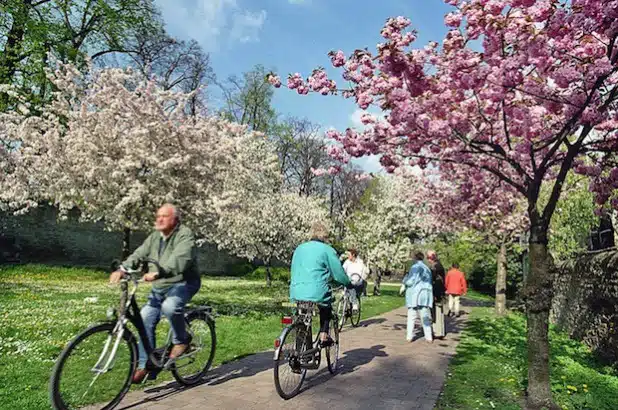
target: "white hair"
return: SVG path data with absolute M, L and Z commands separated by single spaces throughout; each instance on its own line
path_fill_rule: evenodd
M 177 206 L 171 203 L 165 203 L 159 208 L 170 208 L 172 211 L 172 213 L 177 223 L 180 223 L 181 219 L 181 215 L 180 211 Z

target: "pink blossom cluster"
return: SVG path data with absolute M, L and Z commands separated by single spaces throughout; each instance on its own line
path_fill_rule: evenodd
M 282 84 L 281 81 L 280 77 L 275 74 L 271 73 L 267 75 L 267 81 L 276 88 L 280 88 Z
M 327 148 L 327 152 L 330 157 L 339 162 L 344 164 L 348 162 L 350 158 L 349 154 L 344 150 L 341 146 L 333 144 L 334 145 L 329 145 Z
M 526 209 L 522 200 L 513 188 L 486 173 L 471 173 L 469 169 L 463 168 L 448 173 L 444 170 L 428 170 L 418 175 L 407 175 L 408 183 L 411 188 L 407 200 L 417 205 L 426 207 L 426 213 L 433 216 L 437 229 L 443 232 L 455 232 L 464 229 L 475 229 L 496 238 L 505 235 L 525 232 L 529 226 Z
M 322 69 L 317 69 L 313 71 L 312 75 L 307 78 L 307 83 L 311 90 L 317 92 L 321 93 L 322 95 L 326 95 L 335 91 L 336 91 L 336 83 L 328 78 L 326 72 Z
M 336 51 L 332 51 L 328 54 L 331 58 L 331 62 L 334 67 L 341 67 L 345 64 L 346 60 L 345 54 L 340 50 Z

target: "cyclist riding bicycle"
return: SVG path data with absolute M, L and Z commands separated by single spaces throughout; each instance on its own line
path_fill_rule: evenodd
M 317 222 L 311 227 L 311 239 L 297 247 L 293 254 L 291 266 L 290 300 L 295 301 L 309 301 L 318 304 L 320 328 L 320 341 L 322 346 L 329 346 L 333 341 L 328 337 L 329 323 L 331 317 L 332 293 L 329 283 L 331 279 L 340 284 L 347 287 L 351 286 L 350 281 L 343 268 L 335 250 L 327 244 L 328 232 L 324 224 Z
M 352 305 L 352 309 L 356 312 L 359 308 L 359 303 L 358 301 L 363 292 L 366 287 L 366 280 L 369 274 L 368 269 L 361 258 L 358 255 L 358 251 L 354 248 L 349 248 L 347 254 L 347 258 L 343 265 L 344 270 L 354 285 L 353 289 L 351 289 L 350 294 Z
M 201 285 L 197 262 L 197 249 L 193 233 L 189 228 L 181 224 L 178 210 L 174 205 L 165 204 L 156 213 L 155 231 L 122 263 L 121 269 L 112 273 L 110 277 L 111 284 L 119 282 L 127 268 L 134 269 L 141 259 L 146 258 L 157 260 L 163 269 L 157 272 L 155 266 L 149 266 L 149 272 L 143 276 L 144 281 L 152 282 L 153 286 L 146 305 L 141 310 L 141 315 L 150 345 L 155 346 L 155 331 L 162 313 L 166 316 L 172 329 L 174 345 L 169 355 L 169 359 L 176 359 L 188 350 L 190 340 L 185 328 L 184 307 L 199 290 Z M 148 373 L 146 369 L 148 358 L 140 339 L 139 348 L 139 364 L 132 378 L 133 383 L 141 383 Z

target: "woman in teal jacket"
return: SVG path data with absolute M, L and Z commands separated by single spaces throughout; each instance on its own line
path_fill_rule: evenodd
M 315 223 L 311 230 L 311 240 L 298 246 L 294 252 L 292 259 L 291 269 L 290 300 L 295 301 L 310 301 L 318 304 L 320 320 L 320 341 L 329 343 L 328 334 L 331 313 L 332 295 L 330 284 L 332 280 L 344 286 L 351 286 L 350 281 L 343 268 L 335 250 L 325 242 L 328 236 L 327 228 L 321 223 Z
M 433 339 L 432 334 L 432 323 L 430 311 L 433 305 L 433 296 L 432 275 L 431 270 L 427 267 L 423 261 L 424 256 L 423 252 L 418 251 L 413 253 L 413 257 L 415 260 L 408 273 L 403 279 L 403 283 L 400 290 L 400 293 L 406 292 L 406 305 L 408 309 L 407 332 L 407 341 L 411 342 L 413 338 L 415 319 L 420 316 L 425 338 L 427 342 L 432 343 Z

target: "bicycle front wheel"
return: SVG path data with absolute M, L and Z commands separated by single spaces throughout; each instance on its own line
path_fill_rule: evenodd
M 346 319 L 346 311 L 348 307 L 347 304 L 347 300 L 346 296 L 344 296 L 339 299 L 337 306 L 336 313 L 336 317 L 337 315 L 338 319 L 335 323 L 338 329 L 338 331 L 341 331 L 345 323 Z
M 115 323 L 105 323 L 90 327 L 73 339 L 62 351 L 53 369 L 50 381 L 50 397 L 53 408 L 57 410 L 63 410 L 76 409 L 87 406 L 93 409 L 108 410 L 113 408 L 119 403 L 130 388 L 132 375 L 137 364 L 137 344 L 132 334 L 128 329 L 124 329 L 121 335 L 114 331 Z
M 189 315 L 187 322 L 187 330 L 190 334 L 192 338 L 189 351 L 175 361 L 174 365 L 171 370 L 174 377 L 180 384 L 187 386 L 197 384 L 207 372 L 213 362 L 216 345 L 216 337 L 214 321 L 208 315 L 202 314 Z
M 309 348 L 307 345 L 307 329 L 298 323 L 287 328 L 284 332 L 281 341 L 280 352 L 274 363 L 274 381 L 277 392 L 285 400 L 289 399 L 297 395 L 301 387 L 307 373 L 307 369 L 301 367 L 301 354 Z
M 358 310 L 356 311 L 353 310 L 350 319 L 351 323 L 353 327 L 358 327 L 361 317 L 361 299 L 360 295 L 358 295 L 357 300 L 358 306 Z

